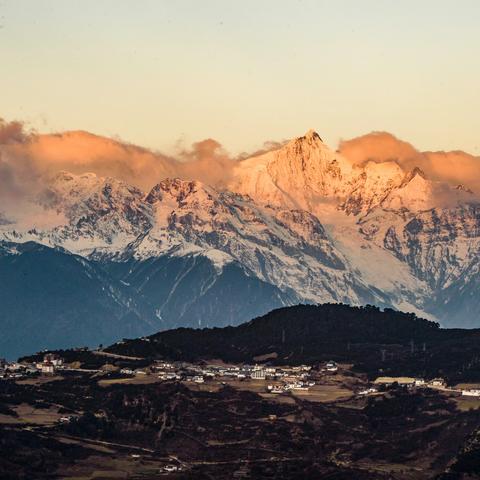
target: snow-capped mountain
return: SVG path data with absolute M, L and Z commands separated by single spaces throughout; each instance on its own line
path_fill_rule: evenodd
M 308 132 L 305 136 L 293 140 L 280 149 L 240 162 L 229 188 L 251 196 L 261 203 L 280 205 L 298 205 L 316 215 L 322 223 L 333 243 L 346 259 L 346 263 L 365 283 L 376 286 L 388 295 L 395 307 L 408 308 L 412 305 L 446 323 L 450 323 L 451 313 L 443 292 L 454 284 L 461 288 L 476 280 L 472 263 L 476 261 L 480 246 L 478 225 L 480 221 L 478 199 L 466 186 L 456 186 L 431 180 L 417 167 L 405 172 L 395 160 L 380 162 L 369 161 L 361 165 L 354 164 L 340 154 L 329 149 L 315 132 Z M 470 309 L 465 305 L 470 315 L 464 319 L 461 306 L 457 307 L 455 319 L 473 325 Z
M 167 179 L 159 183 L 147 194 L 114 179 L 103 179 L 91 174 L 77 176 L 63 172 L 54 178 L 38 199 L 47 210 L 54 210 L 60 222 L 47 230 L 31 228 L 23 232 L 9 228 L 3 228 L 3 238 L 11 242 L 33 241 L 54 247 L 59 246 L 71 252 L 94 260 L 124 262 L 131 259 L 139 261 L 162 257 L 205 256 L 220 272 L 224 265 L 234 262 L 240 265 L 246 274 L 276 286 L 285 292 L 293 291 L 302 299 L 315 302 L 336 301 L 362 303 L 369 301 L 383 303 L 385 299 L 354 275 L 346 266 L 346 260 L 333 244 L 317 217 L 307 211 L 290 209 L 269 205 L 259 205 L 246 196 L 226 191 L 222 192 L 196 181 Z
M 294 139 L 281 148 L 237 163 L 229 186 L 230 190 L 249 195 L 258 202 L 277 205 L 289 205 L 312 212 L 321 218 L 332 204 L 336 208 L 354 216 L 365 215 L 376 207 L 406 209 L 414 211 L 423 210 L 453 202 L 459 203 L 471 200 L 472 193 L 460 185 L 456 188 L 426 179 L 424 173 L 417 168 L 407 172 L 394 160 L 380 162 L 368 161 L 364 164 L 358 165 L 329 148 L 315 131 L 309 131 L 305 136 Z
M 0 240 L 16 246 L 30 241 L 83 259 L 93 268 L 100 268 L 112 282 L 120 282 L 131 294 L 131 302 L 147 305 L 155 313 L 147 320 L 159 327 L 181 325 L 212 325 L 236 323 L 280 305 L 302 302 L 343 302 L 353 304 L 371 303 L 412 311 L 446 323 L 475 324 L 470 315 L 476 312 L 471 297 L 478 280 L 479 211 L 475 196 L 467 187 L 450 185 L 431 180 L 418 167 L 406 171 L 394 160 L 356 164 L 328 147 L 315 132 L 311 131 L 275 150 L 237 162 L 226 186 L 210 186 L 197 181 L 163 177 L 148 193 L 115 178 L 105 178 L 92 173 L 76 174 L 61 172 L 48 179 L 43 189 L 30 200 L 29 207 L 0 213 Z

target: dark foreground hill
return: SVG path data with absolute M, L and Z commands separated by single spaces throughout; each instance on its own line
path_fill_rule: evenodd
M 264 360 L 278 364 L 314 363 L 331 359 L 355 364 L 356 369 L 375 375 L 381 372 L 396 375 L 445 376 L 452 380 L 461 378 L 466 381 L 480 380 L 480 330 L 452 329 L 441 329 L 437 323 L 416 317 L 413 313 L 403 313 L 389 309 L 381 310 L 374 306 L 355 307 L 339 304 L 303 305 L 278 309 L 237 327 L 198 329 L 181 328 L 158 333 L 151 336 L 117 343 L 106 349 L 111 353 L 150 358 L 191 361 L 214 359 L 235 362 L 256 362 Z

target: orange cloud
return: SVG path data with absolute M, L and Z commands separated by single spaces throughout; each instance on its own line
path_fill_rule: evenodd
M 25 141 L 28 136 L 24 129 L 22 122 L 16 121 L 8 122 L 1 118 L 0 119 L 0 145 L 12 143 L 17 142 L 21 142 Z
M 443 152 L 421 152 L 410 144 L 397 138 L 392 134 L 385 132 L 372 132 L 372 133 L 341 142 L 339 146 L 339 152 L 355 164 L 361 165 L 369 161 L 381 162 L 389 160 L 396 161 L 406 172 L 418 166 L 422 169 L 430 179 L 441 181 L 456 185 L 463 184 L 477 192 L 480 192 L 480 158 L 461 151 Z
M 196 179 L 208 184 L 219 186 L 224 186 L 230 177 L 234 166 L 234 162 L 223 148 L 221 144 L 213 139 L 209 138 L 199 142 L 194 143 L 191 148 L 179 151 L 179 158 L 181 162 L 178 166 L 178 176 L 185 179 Z
M 168 177 L 179 177 L 185 179 L 197 179 L 205 183 L 220 186 L 228 179 L 232 170 L 233 161 L 219 143 L 211 138 L 195 143 L 190 147 L 181 149 L 175 158 L 118 140 L 95 135 L 84 131 L 74 131 L 55 134 L 45 134 L 27 133 L 20 122 L 6 122 L 0 119 L 0 198 L 0 210 L 5 209 L 7 201 L 15 203 L 24 195 L 34 196 L 42 189 L 46 179 L 59 171 L 64 170 L 77 174 L 92 172 L 100 176 L 117 178 L 147 191 L 160 181 Z
M 27 142 L 7 145 L 9 155 L 15 158 L 28 158 L 36 167 L 40 171 L 45 173 L 56 172 L 60 170 L 67 170 L 77 174 L 91 171 L 101 176 L 112 176 L 144 187 L 158 179 L 175 174 L 175 160 L 163 155 L 154 153 L 148 150 L 103 137 L 80 131 L 57 134 L 32 136 Z
M 118 178 L 147 191 L 154 185 L 166 177 L 179 177 L 185 179 L 195 179 L 221 188 L 230 178 L 236 160 L 248 156 L 244 154 L 236 159 L 231 158 L 219 142 L 211 138 L 195 143 L 189 147 L 179 147 L 175 158 L 117 140 L 79 131 L 51 134 L 39 134 L 25 130 L 21 122 L 6 122 L 0 118 L 0 211 L 8 207 L 7 203 L 15 205 L 25 195 L 33 195 L 43 188 L 45 178 L 63 169 L 78 174 L 92 172 L 100 176 Z M 411 145 L 386 132 L 374 132 L 369 134 L 339 143 L 339 151 L 353 162 L 360 165 L 370 160 L 378 162 L 394 160 L 406 171 L 419 166 L 430 178 L 456 184 L 463 184 L 480 193 L 480 159 L 464 152 L 421 152 Z M 285 142 L 267 142 L 260 153 L 281 147 Z

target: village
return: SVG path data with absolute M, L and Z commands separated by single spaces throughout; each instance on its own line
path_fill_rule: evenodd
M 40 374 L 49 375 L 53 375 L 58 371 L 66 368 L 63 360 L 59 355 L 52 353 L 46 353 L 42 362 L 33 363 L 21 362 L 9 362 L 4 359 L 0 359 L 0 380 L 18 379 L 16 380 L 27 378 L 31 376 Z
M 138 379 L 147 378 L 158 381 L 180 381 L 195 384 L 203 384 L 214 379 L 223 379 L 225 384 L 228 380 L 247 381 L 275 381 L 276 385 L 267 385 L 266 390 L 276 394 L 291 390 L 306 390 L 315 385 L 309 373 L 313 367 L 304 365 L 296 366 L 275 367 L 258 365 L 198 365 L 186 362 L 172 362 L 158 361 L 146 367 L 140 368 L 127 367 L 119 368 L 108 362 L 98 369 L 86 369 L 67 364 L 62 357 L 54 353 L 45 353 L 42 361 L 34 363 L 23 362 L 10 362 L 0 359 L 0 380 L 19 380 L 41 376 L 53 376 L 68 372 L 82 372 L 96 374 L 107 374 L 114 375 L 114 379 Z M 329 362 L 325 368 L 330 372 L 336 372 L 338 368 L 334 362 Z
M 245 364 L 231 365 L 202 362 L 198 364 L 182 362 L 155 361 L 148 366 L 139 368 L 127 367 L 120 368 L 107 360 L 99 369 L 87 369 L 68 363 L 58 354 L 48 352 L 43 355 L 43 360 L 34 363 L 24 362 L 9 362 L 0 358 L 0 380 L 9 380 L 20 381 L 30 378 L 55 376 L 68 372 L 81 372 L 97 375 L 108 375 L 109 379 L 101 380 L 104 384 L 117 383 L 149 383 L 167 381 L 184 382 L 188 385 L 240 385 L 247 389 L 250 383 L 257 387 L 255 391 L 275 395 L 289 393 L 306 393 L 320 388 L 345 370 L 345 366 L 338 364 L 332 360 L 315 367 L 309 365 L 287 366 L 278 366 L 258 364 L 252 365 Z M 429 388 L 466 397 L 480 397 L 480 385 L 449 386 L 443 378 L 426 379 L 403 376 L 396 377 L 380 376 L 372 382 L 364 382 L 339 392 L 351 396 L 365 396 L 381 394 L 386 389 L 396 386 L 408 389 L 419 388 Z

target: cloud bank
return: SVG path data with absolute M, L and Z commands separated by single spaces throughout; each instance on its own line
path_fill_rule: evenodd
M 464 185 L 480 194 L 480 158 L 461 151 L 443 151 L 421 152 L 409 143 L 401 140 L 386 132 L 373 132 L 368 134 L 348 140 L 340 142 L 338 151 L 357 165 L 361 165 L 369 161 L 381 162 L 389 160 L 396 161 L 404 170 L 409 171 L 416 167 L 424 171 L 428 178 L 449 183 L 453 185 Z
M 245 153 L 233 159 L 218 142 L 211 138 L 186 146 L 178 145 L 178 153 L 174 156 L 169 156 L 118 140 L 95 135 L 84 131 L 77 131 L 54 134 L 40 134 L 27 130 L 21 122 L 6 122 L 0 118 L 0 211 L 5 211 L 19 203 L 27 194 L 30 198 L 42 189 L 48 177 L 62 170 L 78 174 L 89 172 L 105 177 L 114 177 L 134 185 L 146 192 L 165 177 L 177 177 L 187 179 L 196 179 L 208 184 L 223 188 L 231 177 L 235 163 L 249 156 Z M 374 132 L 363 136 L 340 142 L 339 152 L 356 164 L 360 165 L 371 160 L 378 162 L 394 159 L 406 172 L 418 166 L 433 180 L 445 181 L 453 185 L 462 184 L 480 193 L 480 158 L 461 151 L 449 152 L 421 152 L 409 143 L 405 142 L 386 132 Z M 250 155 L 258 155 L 281 147 L 285 142 L 266 142 L 264 148 Z
M 187 148 L 180 148 L 175 158 L 118 140 L 95 135 L 84 131 L 76 131 L 54 134 L 38 134 L 34 132 L 27 132 L 20 122 L 6 122 L 0 118 L 0 201 L 5 208 L 6 203 L 15 203 L 24 195 L 37 193 L 51 175 L 63 170 L 78 174 L 92 172 L 99 176 L 117 178 L 147 191 L 164 178 L 175 177 L 200 180 L 205 183 L 221 186 L 227 181 L 234 165 L 234 161 L 217 141 L 208 139 L 195 143 Z

